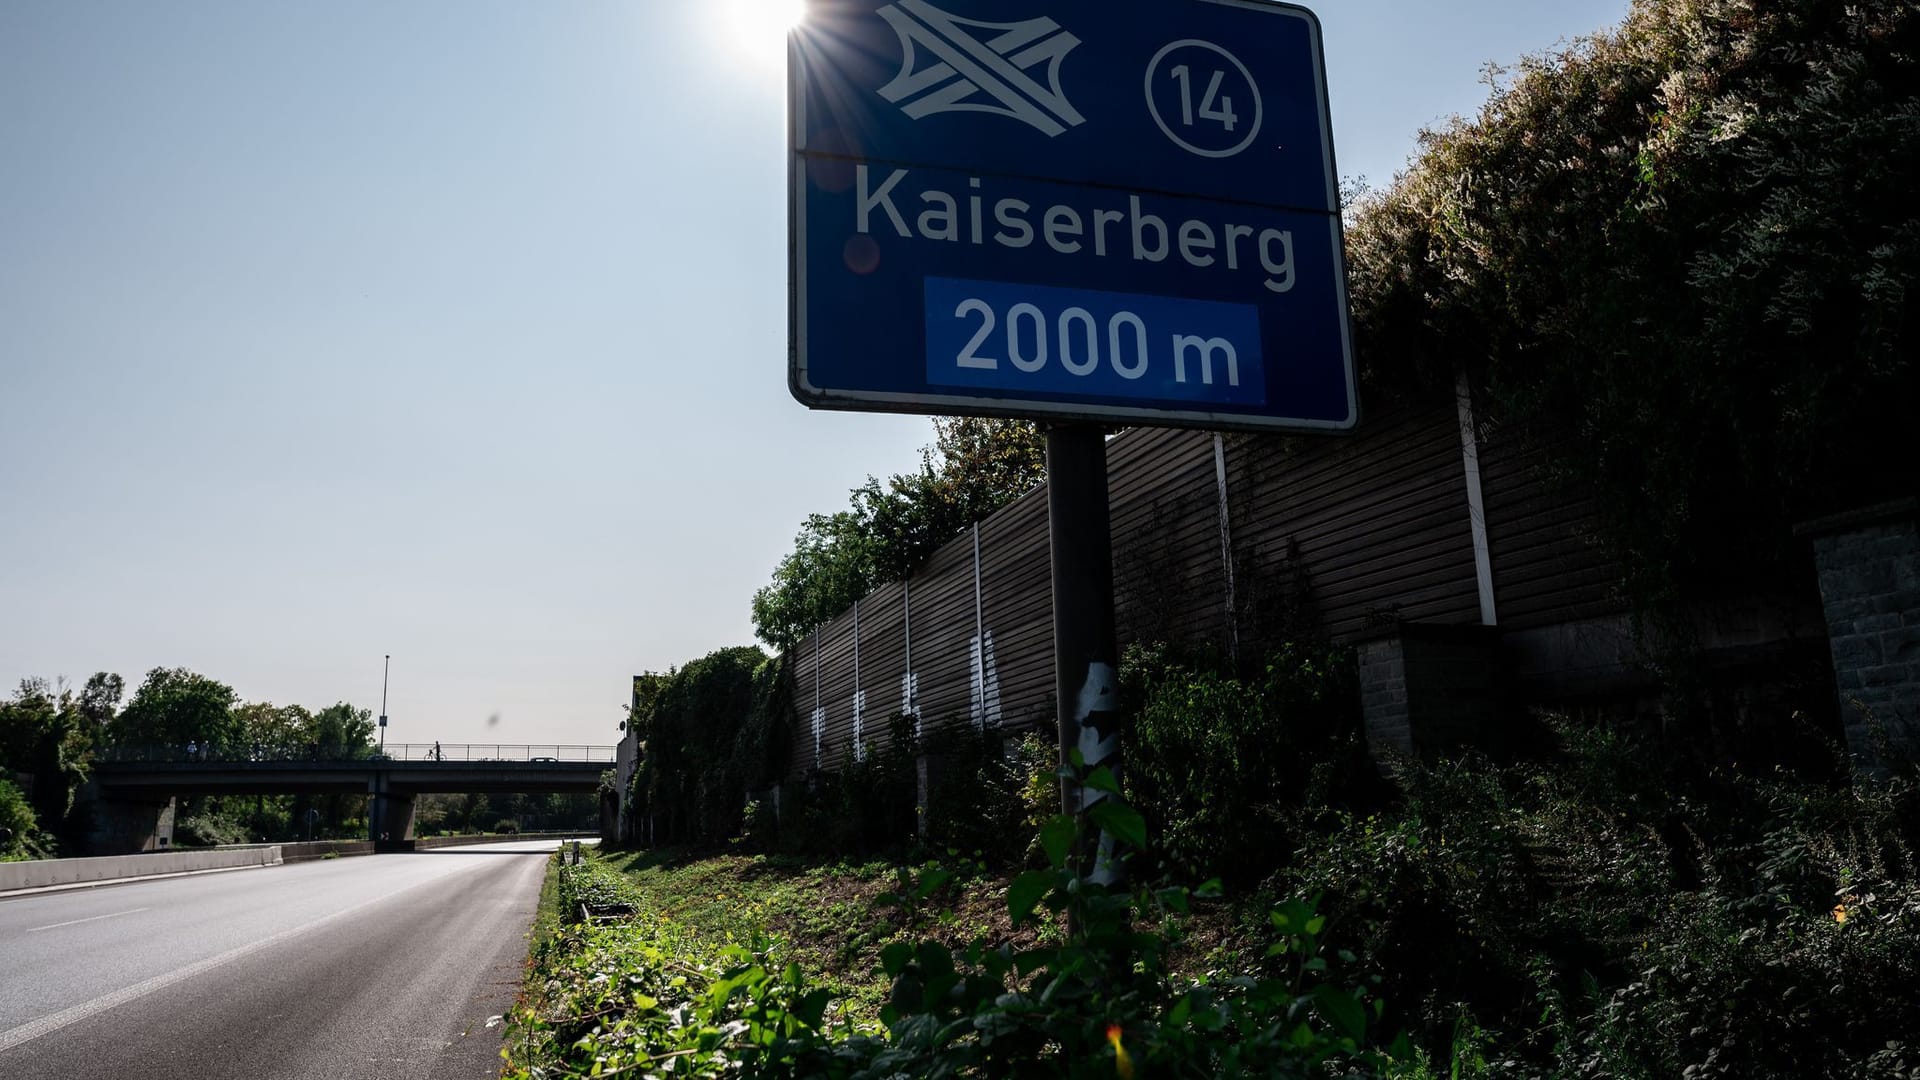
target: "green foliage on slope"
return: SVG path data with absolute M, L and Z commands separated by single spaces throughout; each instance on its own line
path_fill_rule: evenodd
M 1006 924 L 1017 926 L 1044 913 L 1051 925 L 1077 928 L 1062 937 L 984 934 L 963 943 L 921 933 L 950 915 L 956 874 L 939 866 L 900 871 L 898 891 L 880 898 L 900 914 L 902 932 L 880 948 L 875 978 L 887 987 L 878 1023 L 846 1009 L 840 987 L 820 981 L 787 957 L 787 945 L 751 929 L 745 941 L 703 936 L 640 894 L 633 922 L 575 928 L 538 948 L 526 995 L 509 1031 L 507 1077 L 604 1076 L 625 1071 L 678 1076 L 825 1077 L 959 1076 L 1034 1077 L 1239 1076 L 1292 1078 L 1412 1074 L 1413 1054 L 1402 1044 L 1397 1059 L 1381 1051 L 1378 1001 L 1350 972 L 1354 958 L 1324 944 L 1325 921 L 1306 903 L 1288 900 L 1269 909 L 1262 948 L 1229 973 L 1175 974 L 1167 952 L 1196 897 L 1182 888 L 1110 892 L 1068 871 L 1074 825 L 1062 817 L 1043 829 L 1048 868 L 1023 874 L 1002 895 Z M 755 907 L 751 890 L 731 898 L 735 908 Z
M 1526 61 L 1500 83 L 1478 116 L 1424 135 L 1418 160 L 1389 188 L 1358 203 L 1347 230 L 1357 335 L 1372 393 L 1452 383 L 1455 365 L 1464 365 L 1491 420 L 1553 434 L 1554 471 L 1597 497 L 1606 539 L 1626 565 L 1632 595 L 1654 615 L 1676 611 L 1790 555 L 1792 521 L 1914 490 L 1907 426 L 1920 401 L 1914 354 L 1920 317 L 1920 209 L 1911 196 L 1920 167 L 1920 9 L 1903 0 L 1636 0 L 1623 27 Z
M 780 660 L 771 660 L 755 646 L 720 649 L 673 671 L 643 676 L 637 685 L 639 701 L 628 722 L 643 749 L 625 806 L 635 822 L 651 822 L 655 842 L 715 843 L 737 832 L 748 791 L 771 783 L 785 764 L 787 689 Z

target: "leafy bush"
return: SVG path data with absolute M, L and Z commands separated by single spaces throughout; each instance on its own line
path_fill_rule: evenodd
M 0 861 L 15 861 L 45 857 L 45 850 L 35 814 L 24 794 L 10 780 L 0 779 Z
M 737 832 L 747 791 L 771 783 L 784 759 L 784 716 L 787 688 L 781 661 L 771 661 L 756 647 L 721 649 L 668 674 L 643 677 L 643 695 L 631 721 L 646 752 L 634 774 L 627 806 L 637 821 L 650 821 L 653 843 L 693 842 L 714 845 Z
M 881 956 L 892 985 L 891 1002 L 883 1012 L 890 1043 L 874 1063 L 891 1074 L 1092 1077 L 1150 1075 L 1298 1077 L 1379 1075 L 1394 1059 L 1370 1047 L 1384 1006 L 1340 972 L 1356 958 L 1323 947 L 1324 918 L 1298 898 L 1274 905 L 1267 914 L 1271 934 L 1262 959 L 1230 974 L 1188 980 L 1171 974 L 1166 957 L 1195 896 L 1218 895 L 1217 882 L 1194 893 L 1179 887 L 1112 890 L 1081 877 L 1071 866 L 1076 846 L 1074 819 L 1056 816 L 1039 831 L 1049 868 L 1021 873 L 1009 887 L 1008 906 L 1016 925 L 1044 907 L 1071 927 L 1066 942 L 1021 950 L 980 941 L 956 950 L 932 941 L 890 944 Z M 1145 823 L 1138 813 L 1112 797 L 1089 813 L 1089 826 L 1112 836 L 1134 856 L 1145 847 Z M 1083 783 L 1112 793 L 1118 790 L 1110 773 L 1098 768 Z M 910 904 L 931 892 L 926 877 L 899 901 Z M 1407 1059 L 1409 1047 L 1399 1042 L 1395 1052 Z
M 1556 720 L 1557 751 L 1546 760 L 1496 764 L 1477 758 L 1402 767 L 1403 803 L 1370 816 L 1348 815 L 1276 882 L 1280 889 L 1324 892 L 1333 935 L 1363 957 L 1409 1024 L 1435 1052 L 1490 1049 L 1526 1073 L 1559 1076 L 1713 1076 L 1766 1077 L 1890 1075 L 1901 1052 L 1920 1062 L 1910 1044 L 1886 1057 L 1890 1040 L 1906 1040 L 1920 1005 L 1920 794 L 1908 779 L 1837 786 L 1780 772 L 1759 776 L 1695 764 L 1674 747 L 1646 738 Z
M 1012 737 L 997 729 L 979 730 L 959 720 L 930 725 L 923 737 L 915 738 L 913 717 L 897 713 L 888 720 L 889 734 L 859 759 L 844 755 L 837 770 L 821 772 L 788 790 L 779 846 L 788 852 L 843 856 L 909 852 L 917 849 L 966 852 L 999 866 L 1016 864 L 1029 856 L 1031 831 L 1058 808 L 1057 754 L 1051 742 L 1031 731 Z M 927 769 L 926 804 L 920 807 L 922 759 Z
M 638 899 L 627 876 L 608 866 L 595 855 L 575 865 L 561 861 L 558 870 L 558 898 L 563 917 L 569 921 L 578 920 L 583 906 L 594 914 L 632 912 Z
M 858 759 L 848 747 L 836 769 L 816 771 L 803 780 L 783 788 L 781 823 L 776 846 L 786 852 L 819 855 L 854 856 L 885 850 L 900 850 L 914 843 L 919 770 L 911 718 L 896 714 L 888 719 L 889 738 L 874 744 Z
M 211 847 L 226 845 L 247 844 L 250 839 L 243 822 L 236 820 L 213 807 L 208 807 L 201 813 L 181 818 L 174 826 L 174 840 L 178 845 Z
M 1186 876 L 1222 876 L 1254 881 L 1283 862 L 1300 806 L 1321 807 L 1366 796 L 1377 788 L 1361 735 L 1357 679 L 1351 651 L 1330 645 L 1286 645 L 1269 655 L 1259 681 L 1241 680 L 1178 656 L 1166 646 L 1128 648 L 1121 673 L 1134 709 L 1124 752 L 1131 797 L 1147 817 L 1156 838 L 1156 852 Z
M 951 724 L 937 730 L 926 740 L 928 753 L 938 765 L 929 790 L 924 836 L 927 848 L 972 853 L 996 866 L 1014 866 L 1033 859 L 1039 850 L 1032 841 L 1036 828 L 1059 812 L 1058 753 L 1053 740 L 1033 731 L 1011 738 L 996 730 L 977 731 L 963 724 Z

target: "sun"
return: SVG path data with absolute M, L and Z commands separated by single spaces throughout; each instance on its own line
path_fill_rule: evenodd
M 749 57 L 757 64 L 777 69 L 785 65 L 787 33 L 802 22 L 807 12 L 807 0 L 721 0 L 716 6 L 721 17 L 717 28 L 735 50 Z

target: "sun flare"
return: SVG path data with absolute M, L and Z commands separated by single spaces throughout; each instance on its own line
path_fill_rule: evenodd
M 736 50 L 761 65 L 777 68 L 785 63 L 787 33 L 804 19 L 808 0 L 723 0 L 718 6 L 722 15 L 718 29 Z

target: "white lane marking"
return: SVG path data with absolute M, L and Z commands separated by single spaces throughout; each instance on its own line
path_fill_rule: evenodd
M 25 933 L 37 932 L 128 915 L 147 911 L 152 909 L 144 907 L 121 912 L 64 922 L 26 929 Z
M 0 1034 L 0 1054 L 116 1007 L 133 1001 L 205 972 L 243 958 L 263 949 L 345 918 L 419 888 L 443 882 L 466 871 L 457 870 L 450 874 L 438 875 L 250 943 L 55 1013 Z M 487 864 L 480 862 L 470 869 L 479 869 Z

